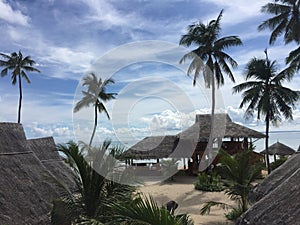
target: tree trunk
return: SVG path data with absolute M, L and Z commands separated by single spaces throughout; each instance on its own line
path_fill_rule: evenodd
M 94 126 L 91 138 L 89 144 L 89 150 L 90 150 L 92 146 L 92 142 L 96 131 L 97 123 L 98 114 L 97 111 L 97 103 L 95 103 L 95 112 L 94 110 L 95 116 L 94 114 L 95 117 Z
M 19 73 L 18 77 L 19 81 L 19 99 L 18 114 L 18 123 L 20 123 L 21 119 L 21 111 L 22 97 L 22 90 L 21 77 Z
M 247 211 L 248 205 L 248 200 L 247 202 L 248 195 L 244 192 L 242 196 L 241 195 L 242 203 L 242 210 L 243 212 Z
M 208 146 L 208 167 L 212 162 L 213 149 L 214 133 L 215 115 L 215 81 L 213 72 L 211 72 L 212 74 L 211 81 L 212 81 L 211 85 L 212 85 L 211 99 L 212 103 L 211 110 L 211 121 L 210 134 L 208 143 L 207 148 Z
M 267 113 L 266 118 L 266 137 L 265 142 L 266 158 L 266 167 L 267 165 L 268 174 L 272 173 L 271 172 L 270 164 L 269 159 L 268 141 L 269 139 L 269 121 L 270 123 L 269 118 L 269 113 Z

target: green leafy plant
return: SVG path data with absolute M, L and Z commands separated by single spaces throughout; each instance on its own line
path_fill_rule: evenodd
M 155 200 L 150 196 L 148 197 L 140 194 L 129 204 L 124 203 L 116 204 L 113 208 L 116 214 L 116 218 L 114 221 L 115 223 L 127 225 L 186 225 L 194 225 L 193 221 L 185 214 L 179 215 L 175 215 L 171 213 L 164 207 L 159 207 Z
M 105 141 L 101 147 L 93 151 L 93 162 L 88 162 L 86 161 L 83 154 L 84 150 L 80 150 L 78 145 L 73 142 L 70 142 L 65 145 L 58 145 L 58 150 L 66 156 L 65 160 L 73 170 L 75 174 L 75 181 L 78 189 L 78 193 L 72 193 L 68 190 L 66 190 L 66 194 L 62 198 L 58 199 L 53 202 L 53 208 L 51 212 L 51 218 L 52 224 L 69 224 L 73 223 L 97 224 L 105 223 L 111 221 L 114 214 L 109 203 L 113 202 L 116 204 L 120 202 L 124 203 L 129 202 L 132 200 L 134 188 L 130 186 L 120 184 L 120 183 L 106 179 L 103 175 L 96 172 L 99 171 L 107 171 L 113 167 L 114 162 L 110 160 L 103 160 L 104 156 L 111 151 L 113 155 L 116 151 L 110 149 L 111 141 Z
M 220 150 L 220 163 L 217 167 L 220 174 L 224 179 L 222 181 L 225 188 L 225 192 L 231 200 L 237 201 L 237 205 L 238 206 L 234 207 L 225 203 L 219 202 L 210 201 L 205 203 L 201 210 L 201 215 L 210 213 L 210 208 L 214 206 L 218 206 L 228 211 L 231 208 L 231 212 L 225 214 L 226 218 L 233 220 L 237 219 L 240 215 L 248 209 L 249 204 L 248 200 L 248 196 L 250 191 L 253 187 L 253 183 L 256 179 L 261 178 L 261 173 L 262 165 L 260 162 L 256 163 L 251 163 L 251 157 L 252 149 L 248 149 L 250 150 L 245 150 L 232 156 L 228 153 L 223 150 Z
M 204 172 L 202 172 L 198 174 L 198 179 L 196 183 L 195 184 L 195 189 L 203 191 L 208 191 L 212 192 L 217 191 L 215 192 L 223 191 L 224 189 L 223 184 L 221 180 L 221 176 L 215 173 L 213 173 L 209 175 Z

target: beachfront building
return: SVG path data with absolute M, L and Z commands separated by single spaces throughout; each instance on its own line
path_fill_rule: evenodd
M 134 145 L 124 152 L 123 157 L 126 160 L 127 164 L 133 165 L 133 160 L 137 159 L 141 160 L 146 159 L 156 159 L 158 164 L 160 159 L 165 158 L 182 159 L 183 161 L 184 168 L 187 169 L 189 174 L 197 174 L 198 171 L 206 168 L 210 164 L 216 164 L 218 160 L 216 156 L 220 147 L 231 154 L 234 154 L 245 149 L 247 149 L 257 140 L 265 137 L 265 135 L 254 130 L 233 122 L 228 114 L 216 114 L 212 122 L 211 114 L 198 114 L 196 117 L 195 123 L 190 127 L 176 135 L 157 136 L 147 137 Z M 210 137 L 213 140 L 212 149 L 207 148 Z M 260 154 L 253 154 L 253 158 L 260 158 Z M 213 124 L 213 130 L 211 125 L 211 124 Z M 210 136 L 211 132 L 213 135 Z

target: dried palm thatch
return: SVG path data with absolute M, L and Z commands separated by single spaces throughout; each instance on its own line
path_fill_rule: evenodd
M 291 155 L 295 153 L 295 150 L 286 145 L 281 143 L 277 141 L 277 142 L 272 145 L 268 147 L 268 151 L 270 155 L 280 155 L 282 156 Z M 260 152 L 263 154 L 266 154 L 266 150 L 264 150 Z
M 270 224 L 281 224 L 285 225 L 292 224 L 290 225 L 299 224 L 300 218 L 300 182 L 299 184 L 300 176 L 300 154 L 295 154 L 282 165 L 271 173 L 262 183 L 257 186 L 250 197 L 252 201 L 257 201 L 250 209 L 243 214 L 241 218 L 237 221 L 236 225 L 250 225 L 259 224 L 263 225 Z
M 205 114 L 203 115 L 196 115 L 196 119 L 195 124 L 190 127 L 182 132 L 176 135 L 159 136 L 147 137 L 142 140 L 127 150 L 123 155 L 124 158 L 140 159 L 171 158 L 190 158 L 195 150 L 197 143 L 202 142 L 207 142 L 209 138 L 211 130 L 211 114 Z M 264 134 L 240 125 L 233 122 L 227 114 L 216 114 L 214 124 L 215 128 L 214 137 L 227 137 L 238 138 L 242 137 L 247 138 L 263 138 L 266 136 Z
M 56 148 L 56 146 L 53 137 L 44 137 L 46 138 L 31 139 L 27 141 L 28 147 L 29 149 L 33 151 L 42 163 L 53 175 L 57 180 L 60 184 L 62 184 L 66 187 L 72 191 L 76 191 L 77 189 L 74 177 L 75 176 L 73 172 L 66 164 L 59 154 Z
M 178 141 L 178 137 L 174 135 L 175 136 L 158 136 L 146 137 L 141 141 L 134 145 L 122 155 L 123 158 L 142 159 L 148 159 L 165 158 L 169 156 L 175 148 L 176 146 L 176 141 Z
M 40 160 L 37 155 L 45 157 L 47 156 L 40 151 L 47 151 L 47 146 L 44 145 L 45 148 L 39 148 L 38 145 L 39 141 L 27 141 L 21 124 L 9 123 L 0 123 L 0 202 L 0 224 L 50 224 L 50 220 L 48 214 L 51 209 L 51 201 L 59 196 L 61 191 L 53 181 L 55 177 Z
M 219 114 L 215 114 L 214 119 L 214 130 L 213 137 L 230 138 L 264 138 L 265 135 L 252 129 L 246 127 L 233 122 L 228 114 Z M 208 141 L 211 131 L 211 114 L 197 114 L 195 124 L 189 128 L 179 134 L 181 138 L 188 139 L 193 139 L 198 138 L 198 141 Z
M 12 153 L 16 151 L 19 152 L 24 151 L 28 151 L 28 149 L 24 148 L 24 144 L 26 140 L 26 138 L 25 133 L 21 124 L 13 123 L 2 123 L 1 121 L 0 126 L 0 140 L 1 152 L 9 153 L 10 152 Z

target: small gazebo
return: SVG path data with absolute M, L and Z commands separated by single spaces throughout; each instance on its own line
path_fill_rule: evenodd
M 288 146 L 278 141 L 272 145 L 268 147 L 268 150 L 269 154 L 274 156 L 274 161 L 276 161 L 276 157 L 277 155 L 282 156 L 287 156 L 291 155 L 295 153 L 295 150 Z M 264 150 L 260 152 L 263 154 L 266 154 L 266 150 Z

